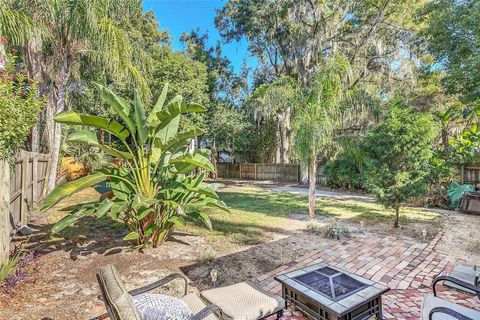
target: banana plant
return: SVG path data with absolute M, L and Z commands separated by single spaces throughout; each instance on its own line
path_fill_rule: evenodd
M 118 117 L 119 121 L 75 112 L 62 112 L 55 117 L 56 122 L 80 127 L 68 137 L 68 142 L 93 146 L 113 157 L 121 159 L 122 166 L 108 164 L 87 176 L 58 185 L 46 198 L 41 209 L 44 212 L 62 200 L 73 195 L 79 191 L 105 182 L 110 185 L 114 197 L 76 206 L 72 212 L 53 226 L 52 233 L 56 233 L 86 216 L 100 218 L 106 216 L 125 224 L 129 232 L 124 239 L 130 241 L 137 247 L 157 246 L 170 236 L 176 227 L 185 225 L 189 218 L 202 221 L 208 228 L 212 228 L 211 221 L 204 210 L 209 207 L 216 207 L 228 211 L 227 207 L 219 198 L 216 191 L 222 185 L 203 183 L 204 173 L 195 175 L 196 168 L 200 168 L 207 172 L 213 172 L 214 168 L 209 159 L 209 151 L 202 148 L 190 153 L 188 147 L 192 139 L 203 132 L 195 129 L 179 132 L 180 118 L 186 114 L 206 111 L 205 107 L 198 104 L 185 102 L 181 96 L 177 96 L 167 103 L 166 99 L 169 85 L 165 85 L 159 98 L 147 116 L 139 95 L 136 90 L 132 106 L 107 88 L 99 84 L 95 84 L 102 97 Z M 120 147 L 99 143 L 97 132 L 91 128 L 106 131 L 118 139 Z

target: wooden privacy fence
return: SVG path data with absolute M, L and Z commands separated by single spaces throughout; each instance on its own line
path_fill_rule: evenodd
M 296 182 L 299 180 L 300 170 L 299 166 L 294 164 L 277 164 L 255 163 L 217 163 L 217 173 L 219 177 L 226 178 L 242 179 L 261 180 L 268 180 L 286 182 Z
M 257 163 L 217 163 L 217 173 L 219 177 L 224 178 L 259 180 L 266 180 L 282 182 L 291 182 L 295 183 L 300 181 L 300 165 L 296 164 L 279 164 Z M 325 179 L 320 170 L 317 170 L 317 184 L 325 184 Z
M 47 180 L 49 163 L 49 156 L 44 154 L 34 153 L 21 150 L 17 155 L 13 168 L 12 169 L 7 161 L 0 161 L 0 265 L 8 259 L 11 231 L 18 227 L 27 224 L 28 213 L 33 205 L 43 200 L 47 184 Z
M 460 167 L 460 183 L 465 184 L 473 184 L 480 183 L 480 166 L 466 165 Z
M 45 195 L 49 164 L 49 156 L 44 154 L 29 152 L 22 150 L 17 155 L 15 166 L 11 172 L 10 181 L 10 211 L 12 228 L 27 224 L 27 215 L 32 205 L 42 201 Z

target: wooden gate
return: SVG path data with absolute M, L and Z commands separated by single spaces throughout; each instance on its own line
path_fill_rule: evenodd
M 16 162 L 10 176 L 10 211 L 12 228 L 27 224 L 27 215 L 33 205 L 43 200 L 46 191 L 49 162 L 49 156 L 45 154 L 34 153 L 22 150 L 17 154 Z

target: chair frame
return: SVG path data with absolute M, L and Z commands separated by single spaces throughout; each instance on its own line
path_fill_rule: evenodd
M 184 280 L 184 297 L 188 292 L 188 279 L 183 275 L 178 273 L 174 273 L 167 276 L 159 280 L 145 286 L 132 290 L 128 292 L 131 296 L 135 296 L 141 294 L 149 292 L 162 286 L 174 280 L 179 278 Z M 91 319 L 89 320 L 99 320 L 104 319 L 108 316 L 111 320 L 115 320 L 117 318 L 114 313 L 108 302 L 102 283 L 98 274 L 96 276 L 100 287 L 101 293 L 99 297 L 104 303 L 107 309 L 107 313 Z M 192 316 L 189 320 L 200 320 L 205 318 L 208 316 L 217 312 L 221 313 L 222 312 L 221 308 L 214 304 L 210 304 L 200 311 Z
M 434 279 L 432 283 L 432 285 L 434 296 L 437 296 L 436 285 L 441 281 L 448 281 L 456 284 L 464 288 L 468 289 L 472 291 L 480 298 L 480 287 L 477 286 L 466 282 L 457 278 L 449 276 L 439 276 Z
M 437 296 L 437 292 L 436 287 L 439 282 L 449 281 L 467 289 L 472 290 L 480 299 L 480 287 L 471 284 L 451 276 L 438 276 L 433 280 L 432 284 L 433 292 L 434 296 Z M 441 313 L 446 314 L 459 320 L 474 320 L 454 310 L 450 309 L 446 307 L 435 307 L 430 311 L 429 316 L 429 320 L 433 320 L 433 315 L 436 313 Z

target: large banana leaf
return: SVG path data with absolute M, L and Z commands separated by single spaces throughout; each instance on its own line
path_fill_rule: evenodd
M 135 90 L 134 105 L 135 113 L 135 121 L 137 129 L 138 139 L 140 141 L 138 141 L 141 145 L 145 144 L 148 138 L 148 129 L 145 114 L 144 108 L 140 99 L 139 93 L 138 90 Z
M 63 199 L 75 193 L 84 189 L 95 185 L 107 179 L 107 175 L 101 172 L 97 172 L 90 175 L 69 182 L 65 182 L 59 185 L 49 194 L 45 200 L 41 209 L 42 213 L 47 210 Z
M 113 120 L 106 119 L 101 117 L 78 113 L 71 111 L 63 112 L 55 116 L 54 120 L 57 122 L 66 124 L 75 125 L 80 125 L 89 126 L 105 130 L 123 141 L 129 136 L 129 131 L 123 126 L 117 122 Z
M 134 157 L 131 153 L 118 150 L 109 146 L 99 144 L 96 133 L 92 131 L 86 130 L 79 130 L 74 132 L 69 136 L 68 141 L 71 142 L 86 144 L 97 147 L 104 152 L 112 156 L 121 158 L 126 159 L 131 159 Z
M 210 198 L 205 198 L 205 199 L 198 201 L 189 203 L 184 207 L 185 211 L 187 214 L 193 212 L 198 211 L 207 206 L 215 207 L 224 211 L 229 212 L 230 212 L 228 208 L 224 202 L 218 199 Z
M 204 112 L 207 110 L 204 106 L 194 103 L 187 103 L 182 100 L 181 96 L 176 96 L 165 108 L 161 109 L 161 111 L 156 113 L 158 119 L 160 123 L 156 130 L 161 130 L 166 126 L 174 119 L 184 113 L 191 112 L 189 113 L 198 112 Z
M 178 132 L 180 117 L 180 115 L 177 115 L 177 116 L 168 120 L 168 122 L 166 121 L 161 124 L 164 124 L 165 122 L 165 126 L 164 126 L 157 132 L 156 137 L 160 140 L 162 144 L 164 144 L 169 140 L 173 138 Z
M 94 146 L 99 145 L 99 143 L 97 137 L 96 132 L 88 130 L 78 130 L 71 133 L 68 138 L 68 142 L 74 142 L 83 144 L 94 145 Z
M 55 234 L 59 232 L 72 224 L 78 220 L 84 217 L 93 215 L 95 211 L 95 209 L 89 208 L 82 208 L 76 212 L 66 216 L 59 221 L 52 227 L 51 232 L 53 234 Z
M 109 89 L 97 83 L 93 83 L 97 88 L 105 100 L 120 117 L 123 121 L 132 135 L 135 135 L 136 129 L 135 124 L 129 116 L 130 112 L 130 109 L 127 103 L 121 98 L 114 93 Z
M 185 174 L 191 172 L 191 168 L 199 167 L 208 171 L 213 172 L 215 171 L 213 165 L 210 161 L 205 155 L 200 152 L 196 152 L 192 155 L 188 153 L 181 157 L 169 161 L 172 164 L 174 164 L 178 171 L 178 173 Z
M 168 88 L 168 84 L 167 82 L 164 86 L 160 96 L 159 97 L 156 104 L 155 105 L 147 119 L 148 125 L 152 128 L 156 128 L 160 122 L 158 118 L 157 117 L 157 113 L 160 112 L 164 105 L 167 96 Z
M 202 130 L 195 129 L 188 131 L 180 133 L 179 133 L 175 136 L 167 141 L 163 146 L 163 150 L 168 150 L 173 146 L 180 142 L 196 137 L 202 134 L 203 132 Z
M 97 145 L 98 148 L 107 154 L 108 154 L 115 157 L 126 159 L 132 159 L 135 157 L 129 152 L 121 151 L 114 148 L 110 147 L 106 145 Z

